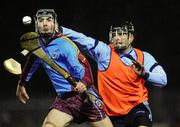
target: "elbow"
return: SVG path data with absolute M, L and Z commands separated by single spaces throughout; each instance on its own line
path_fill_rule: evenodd
M 163 75 L 162 75 L 160 79 L 161 79 L 160 83 L 161 81 L 160 85 L 161 83 L 160 88 L 161 88 L 166 86 L 167 84 L 167 75 L 165 74 Z
M 166 78 L 163 82 L 162 87 L 166 86 L 167 84 L 167 80 Z
M 79 80 L 83 79 L 85 72 L 83 68 L 75 67 L 74 67 L 69 70 L 71 70 L 70 73 L 71 76 L 77 78 L 75 79 Z
M 85 74 L 85 72 L 84 68 L 80 68 L 82 69 L 78 69 L 78 71 L 76 71 L 76 73 L 78 76 L 80 80 L 82 80 Z
M 167 85 L 167 75 L 165 75 L 163 80 L 162 81 L 163 83 L 163 87 Z
M 159 85 L 160 88 L 165 87 L 167 84 L 167 78 L 164 79 L 160 82 L 162 82 L 161 85 Z

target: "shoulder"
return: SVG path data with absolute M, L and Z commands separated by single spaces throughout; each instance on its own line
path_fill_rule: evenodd
M 151 61 L 156 62 L 155 58 L 149 53 L 150 52 L 145 51 L 135 48 L 133 49 L 137 51 L 135 52 L 139 51 L 137 52 L 142 52 L 144 60 L 144 62 L 148 62 Z
M 56 45 L 60 47 L 67 48 L 65 47 L 69 48 L 73 47 L 72 44 L 71 44 L 66 40 L 62 38 L 57 38 L 55 39 L 54 39 L 51 43 Z
M 144 60 L 147 61 L 151 60 L 152 61 L 156 61 L 154 57 L 148 52 L 144 51 L 142 51 L 144 55 Z
M 149 52 L 143 51 L 142 51 L 145 57 L 153 57 Z
M 142 52 L 145 58 L 146 57 L 153 57 L 149 52 L 141 50 L 142 49 L 134 48 L 133 46 L 134 51 L 138 52 Z
M 51 41 L 53 42 L 50 43 L 55 43 L 59 44 L 63 43 L 63 44 L 67 43 L 67 41 L 59 37 L 57 38 Z

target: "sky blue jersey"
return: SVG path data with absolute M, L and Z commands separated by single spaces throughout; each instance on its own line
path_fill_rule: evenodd
M 72 40 L 80 45 L 82 49 L 86 51 L 96 62 L 98 66 L 99 70 L 106 70 L 108 67 L 110 62 L 111 48 L 107 44 L 103 42 L 87 36 L 81 33 L 74 31 L 74 30 L 63 27 L 62 26 L 63 34 Z M 148 81 L 154 85 L 157 86 L 162 87 L 166 85 L 167 83 L 167 77 L 165 72 L 161 65 L 159 65 L 152 55 L 147 52 L 143 51 L 144 57 L 144 67 L 145 71 L 149 73 L 149 76 L 147 80 Z M 124 54 L 130 54 L 135 60 L 137 57 L 135 52 L 132 47 L 131 49 L 123 54 L 119 54 L 119 58 L 123 61 L 123 63 L 130 66 L 133 64 L 131 60 L 126 57 L 123 57 Z
M 78 58 L 78 49 L 73 47 L 72 44 L 61 38 L 57 38 L 53 40 L 48 45 L 48 46 L 43 45 L 42 40 L 41 41 L 41 46 L 49 58 L 53 60 L 57 65 L 61 67 L 69 73 L 70 75 L 78 80 L 80 80 L 83 78 L 84 74 L 84 70 L 83 66 L 79 63 Z M 40 64 L 42 64 L 45 70 L 55 89 L 58 95 L 60 95 L 66 92 L 72 91 L 72 87 L 71 86 L 66 79 L 53 69 L 46 63 L 42 60 L 38 58 L 37 58 L 33 64 L 27 76 L 26 81 L 29 81 L 33 74 L 37 69 Z

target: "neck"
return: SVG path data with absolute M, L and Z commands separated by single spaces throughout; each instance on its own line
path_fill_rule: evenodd
M 54 39 L 55 39 L 61 36 L 63 34 L 60 32 L 56 32 L 56 33 L 49 35 L 51 34 L 47 35 L 44 36 L 42 34 L 41 37 L 43 41 L 44 44 L 47 45 Z
M 127 54 L 131 51 L 132 47 L 130 44 L 126 49 L 116 49 L 117 52 L 121 54 Z

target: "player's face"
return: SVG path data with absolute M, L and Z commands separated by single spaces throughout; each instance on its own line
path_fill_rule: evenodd
M 51 16 L 46 16 L 42 17 L 39 17 L 37 23 L 37 28 L 39 33 L 42 34 L 49 34 L 53 33 L 55 29 L 55 25 L 54 18 Z
M 119 51 L 123 51 L 129 48 L 130 47 L 133 40 L 133 35 L 129 33 L 129 34 L 122 31 L 123 32 L 119 32 L 115 31 L 115 33 L 114 31 L 112 36 L 113 36 L 112 44 L 113 42 L 115 49 L 117 49 Z

